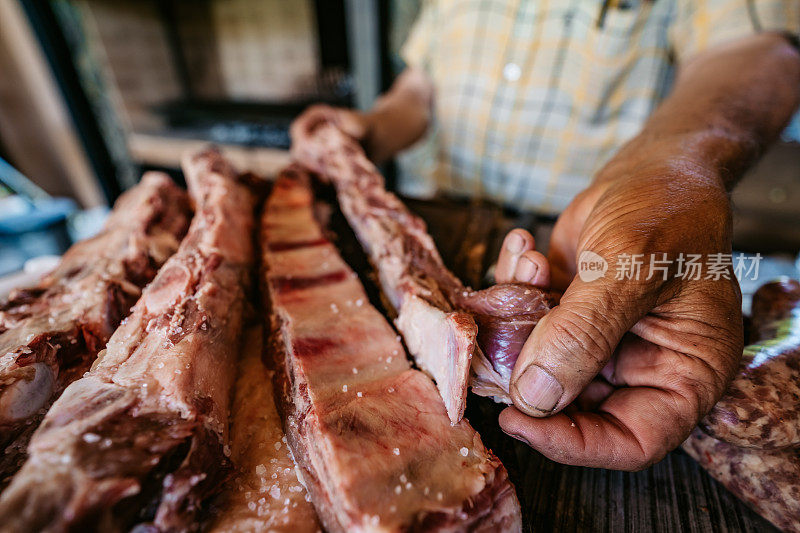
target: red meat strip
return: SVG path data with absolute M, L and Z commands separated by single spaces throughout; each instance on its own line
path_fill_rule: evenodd
M 266 206 L 261 225 L 262 266 L 276 368 L 276 390 L 289 445 L 321 521 L 328 531 L 517 531 L 521 529 L 520 506 L 504 468 L 465 419 L 452 426 L 431 378 L 409 366 L 401 341 L 385 318 L 369 303 L 362 285 L 314 220 L 311 193 L 305 175 L 295 168 L 283 171 Z
M 14 531 L 117 530 L 145 523 L 159 531 L 180 531 L 191 529 L 202 502 L 215 493 L 228 473 L 227 426 L 230 396 L 253 257 L 252 244 L 255 198 L 249 188 L 237 182 L 237 174 L 216 151 L 206 151 L 184 160 L 184 171 L 197 210 L 185 240 L 143 293 L 132 313 L 111 337 L 107 347 L 84 377 L 72 383 L 54 404 L 31 441 L 28 459 L 0 499 L 0 524 Z
M 81 376 L 89 367 L 121 321 L 139 297 L 142 287 L 154 277 L 158 269 L 176 250 L 188 227 L 191 214 L 188 195 L 163 173 L 147 173 L 139 184 L 119 199 L 101 233 L 95 237 L 75 244 L 66 252 L 57 268 L 37 285 L 13 292 L 8 300 L 0 305 L 0 451 L 0 487 L 4 486 L 24 461 L 29 439 L 47 409 L 69 383 Z
M 330 124 L 324 123 L 315 129 L 309 143 L 324 171 L 324 177 L 333 182 L 343 212 L 377 271 L 381 287 L 397 315 L 396 324 L 417 364 L 434 378 L 453 424 L 462 419 L 471 370 L 473 392 L 511 404 L 508 392 L 510 376 L 522 345 L 538 321 L 550 308 L 546 294 L 537 288 L 520 284 L 500 285 L 484 291 L 474 291 L 464 286 L 444 265 L 423 221 L 409 211 L 399 198 L 385 189 L 383 178 L 355 141 Z

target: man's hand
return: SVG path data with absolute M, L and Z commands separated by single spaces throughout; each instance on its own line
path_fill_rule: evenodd
M 291 154 L 294 159 L 312 170 L 320 172 L 319 163 L 315 158 L 307 140 L 312 130 L 322 122 L 330 122 L 336 125 L 346 134 L 361 142 L 368 156 L 377 164 L 383 163 L 402 150 L 410 146 L 423 136 L 428 127 L 434 91 L 432 83 L 422 69 L 409 67 L 399 75 L 388 92 L 377 99 L 372 109 L 366 113 L 323 105 L 312 106 L 302 113 L 291 125 L 290 132 L 292 143 Z
M 522 258 L 536 259 L 537 284 L 549 276 L 555 289 L 566 289 L 559 304 L 538 324 L 524 346 L 512 374 L 510 392 L 515 405 L 501 413 L 500 423 L 505 432 L 525 441 L 550 458 L 563 463 L 628 470 L 641 469 L 657 461 L 682 442 L 723 393 L 742 355 L 743 338 L 739 288 L 729 265 L 720 279 L 709 278 L 706 267 L 698 280 L 678 275 L 677 260 L 684 254 L 701 254 L 703 264 L 731 252 L 731 213 L 727 191 L 787 123 L 800 98 L 800 55 L 782 35 L 765 33 L 710 49 L 682 66 L 672 92 L 649 119 L 642 132 L 621 149 L 595 178 L 594 184 L 575 198 L 558 220 L 551 239 L 550 266 L 530 250 L 533 240 L 518 231 L 509 237 L 498 264 L 499 276 L 532 277 Z M 589 251 L 608 261 L 606 276 L 591 281 L 575 276 L 580 253 Z M 640 276 L 617 276 L 622 256 L 644 260 Z M 669 260 L 666 280 L 660 270 L 649 276 L 650 258 Z M 519 248 L 518 236 L 523 235 L 526 248 Z
M 653 168 L 590 187 L 567 208 L 554 228 L 549 256 L 554 288 L 566 289 L 560 303 L 538 325 L 526 343 L 512 375 L 511 395 L 516 405 L 503 412 L 499 421 L 504 431 L 526 442 L 553 460 L 571 464 L 629 470 L 645 468 L 679 445 L 720 396 L 736 369 L 742 350 L 742 324 L 739 289 L 731 268 L 726 269 L 727 279 L 681 279 L 673 265 L 666 281 L 660 271 L 648 280 L 650 253 L 659 260 L 665 252 L 673 261 L 681 254 L 730 254 L 730 209 L 724 188 L 692 168 Z M 516 259 L 513 280 L 546 284 L 548 266 L 539 253 L 531 251 L 532 239 L 518 229 L 508 236 L 497 268 L 502 282 Z M 587 249 L 610 262 L 604 278 L 584 282 L 576 275 L 576 258 Z M 617 257 L 621 254 L 638 255 L 645 260 L 638 280 L 616 280 Z
M 316 160 L 315 150 L 308 140 L 314 129 L 322 123 L 329 122 L 335 125 L 346 134 L 359 141 L 363 141 L 369 134 L 370 126 L 368 115 L 350 109 L 336 108 L 327 105 L 319 104 L 308 107 L 290 126 L 291 146 L 291 158 L 316 172 L 321 173 L 320 163 Z

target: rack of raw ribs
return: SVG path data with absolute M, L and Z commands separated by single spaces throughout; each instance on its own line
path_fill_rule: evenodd
M 0 531 L 518 531 L 523 527 L 520 506 L 506 470 L 463 416 L 468 390 L 509 404 L 509 376 L 525 339 L 552 304 L 544 292 L 523 284 L 505 284 L 478 291 L 465 286 L 445 267 L 423 222 L 390 192 L 357 143 L 329 124 L 320 124 L 309 141 L 340 208 L 373 266 L 386 309 L 374 307 L 359 277 L 341 257 L 322 219 L 309 171 L 291 164 L 271 183 L 237 171 L 218 150 L 210 149 L 183 158 L 188 193 L 162 174 L 147 173 L 141 183 L 120 198 L 100 235 L 72 246 L 56 269 L 35 286 L 14 291 L 0 309 Z M 777 515 L 767 517 L 786 529 L 797 525 L 797 432 L 776 431 L 774 450 L 757 450 L 743 442 L 728 444 L 746 423 L 731 424 L 723 401 L 704 434 L 698 430 L 685 447 L 742 498 L 761 489 L 778 468 L 796 483 L 771 500 Z M 781 333 L 766 324 L 760 338 L 777 338 Z M 784 314 L 773 319 L 787 319 L 800 297 L 800 289 Z M 703 458 L 710 454 L 729 467 L 723 470 Z

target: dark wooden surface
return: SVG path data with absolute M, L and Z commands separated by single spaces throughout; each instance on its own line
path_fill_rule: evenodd
M 774 527 L 756 514 L 697 466 L 695 462 L 680 450 L 671 453 L 663 461 L 644 471 L 632 473 L 564 466 L 553 462 L 501 432 L 496 420 L 502 407 L 489 400 L 471 395 L 465 415 L 482 436 L 485 443 L 504 463 L 516 488 L 522 507 L 525 531 L 660 532 L 756 532 L 775 531 Z M 430 202 L 408 201 L 408 206 L 425 220 L 447 266 L 469 285 L 480 286 L 483 282 L 486 269 L 496 256 L 503 237 L 509 229 L 519 226 L 532 230 L 540 243 L 546 245 L 552 223 L 534 218 L 509 215 L 496 207 L 439 201 Z M 339 214 L 335 214 L 331 226 L 337 234 L 343 255 L 357 271 L 369 279 L 369 268 L 359 246 L 348 232 Z M 380 308 L 379 295 L 374 285 L 366 282 L 371 301 Z

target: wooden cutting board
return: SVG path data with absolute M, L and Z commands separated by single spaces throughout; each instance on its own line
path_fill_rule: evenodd
M 643 471 L 632 473 L 565 466 L 548 460 L 527 446 L 501 432 L 496 420 L 503 407 L 487 399 L 470 395 L 466 416 L 481 435 L 486 445 L 498 455 L 508 470 L 519 496 L 526 531 L 577 531 L 718 532 L 739 531 L 754 532 L 777 531 L 772 525 L 752 511 L 702 470 L 696 463 L 680 450 L 671 453 L 663 461 Z M 447 201 L 407 201 L 407 205 L 425 220 L 447 266 L 470 286 L 481 286 L 487 267 L 496 259 L 504 234 L 513 227 L 527 227 L 537 238 L 537 247 L 546 246 L 553 220 L 538 220 L 534 217 L 510 214 L 495 206 Z M 365 279 L 373 276 L 361 249 L 339 215 L 334 214 L 331 225 L 344 256 Z M 374 284 L 365 283 L 373 303 L 380 308 L 379 296 Z

